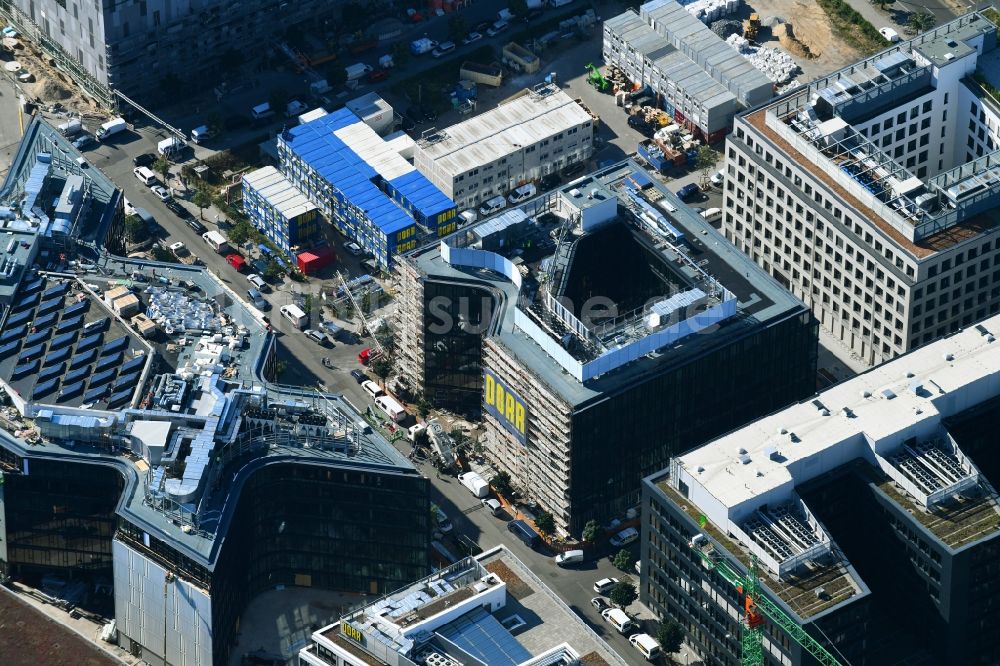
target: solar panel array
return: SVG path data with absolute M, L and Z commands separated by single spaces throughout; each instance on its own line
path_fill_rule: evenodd
M 86 314 L 90 306 L 90 299 L 76 299 L 66 304 L 71 286 L 66 282 L 50 285 L 41 277 L 28 277 L 0 333 L 0 361 L 16 356 L 10 376 L 11 381 L 33 381 L 33 386 L 24 387 L 22 393 L 34 400 L 45 398 L 61 403 L 82 396 L 87 403 L 106 402 L 109 408 L 122 406 L 131 400 L 146 361 L 146 356 L 126 358 L 131 338 L 127 335 L 105 340 L 111 321 L 108 316 L 85 324 Z

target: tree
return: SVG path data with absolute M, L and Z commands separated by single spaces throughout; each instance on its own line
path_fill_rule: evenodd
M 126 239 L 130 244 L 137 244 L 145 242 L 149 237 L 149 231 L 144 221 L 137 215 L 132 214 L 125 219 Z
M 872 4 L 876 5 L 880 9 L 884 11 L 887 5 L 895 0 L 871 0 Z
M 212 200 L 210 195 L 202 189 L 197 189 L 192 197 L 192 201 L 199 209 L 199 218 L 204 219 L 203 211 L 212 205 Z
M 168 181 L 171 164 L 164 156 L 159 156 L 152 165 L 154 171 L 160 174 L 165 185 Z
M 463 16 L 459 14 L 453 14 L 450 18 L 448 24 L 449 36 L 455 41 L 459 41 L 465 37 L 468 33 L 468 30 L 466 22 Z
M 178 263 L 178 259 L 167 249 L 159 245 L 154 245 L 151 249 L 151 254 L 154 260 L 164 262 L 169 262 Z
M 283 113 L 290 98 L 288 91 L 283 88 L 274 88 L 270 94 L 268 100 L 270 107 L 275 113 Z
M 547 511 L 542 511 L 535 516 L 535 525 L 542 533 L 547 535 L 553 533 L 555 529 L 555 523 L 553 515 Z
M 268 261 L 263 274 L 264 279 L 269 280 L 276 279 L 280 275 L 281 269 L 279 264 L 273 259 Z
M 625 581 L 621 581 L 616 584 L 609 594 L 609 598 L 612 603 L 620 608 L 624 608 L 631 604 L 639 597 L 636 588 L 632 583 Z
M 371 308 L 371 299 L 369 291 L 365 291 L 361 297 L 360 306 L 362 310 L 366 314 L 370 312 Z M 374 331 L 375 335 L 381 331 Z
M 676 654 L 680 652 L 684 638 L 683 628 L 675 620 L 667 620 L 660 623 L 657 632 L 657 641 L 660 645 L 662 650 L 668 654 Z
M 599 526 L 596 520 L 590 520 L 584 526 L 581 537 L 586 542 L 592 542 L 596 539 L 599 530 Z
M 510 498 L 512 489 L 511 478 L 509 473 L 505 471 L 498 471 L 493 477 L 490 482 L 491 485 L 499 495 Z
M 508 5 L 508 9 L 513 15 L 518 17 L 526 15 L 529 11 L 526 0 L 509 0 Z
M 627 549 L 621 549 L 614 557 L 612 561 L 613 565 L 620 570 L 627 571 L 630 567 L 633 560 L 631 552 Z
M 706 145 L 698 148 L 696 160 L 696 167 L 702 174 L 703 181 L 710 177 L 710 173 L 718 162 L 720 155 L 710 147 Z
M 916 33 L 922 33 L 932 28 L 936 22 L 936 17 L 927 10 L 921 10 L 910 15 L 908 22 L 908 27 Z
M 391 375 L 393 368 L 393 359 L 387 354 L 380 354 L 370 362 L 370 367 L 373 373 L 380 379 L 383 387 L 386 379 Z
M 416 404 L 416 410 L 421 419 L 427 420 L 426 419 L 432 409 L 432 405 L 422 395 L 418 400 Z
M 403 40 L 396 40 L 391 47 L 391 53 L 394 65 L 398 68 L 404 66 L 409 60 L 411 56 L 408 46 Z

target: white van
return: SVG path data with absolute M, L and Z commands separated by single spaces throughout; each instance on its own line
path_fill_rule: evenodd
M 713 207 L 701 212 L 700 214 L 707 222 L 712 223 L 722 219 L 723 213 L 721 208 Z
M 367 393 L 374 399 L 380 396 L 384 393 L 381 388 L 378 384 L 370 380 L 365 380 L 361 385 L 362 389 Z
M 271 108 L 269 104 L 265 102 L 256 106 L 251 109 L 251 117 L 256 120 L 267 118 L 273 116 L 274 112 Z
M 620 633 L 624 636 L 637 627 L 625 612 L 618 608 L 609 608 L 602 612 L 602 617 Z
M 280 307 L 281 314 L 297 328 L 302 329 L 306 327 L 308 323 L 308 315 L 300 308 L 296 305 L 291 304 Z
M 483 217 L 486 217 L 502 210 L 506 205 L 506 199 L 502 196 L 498 195 L 486 201 L 480 208 L 480 212 Z
M 629 637 L 629 641 L 648 661 L 652 661 L 659 657 L 661 650 L 659 643 L 651 636 L 645 633 L 635 634 Z
M 559 566 L 567 566 L 573 564 L 577 564 L 582 562 L 584 558 L 584 550 L 571 550 L 557 554 L 554 559 L 555 563 Z
M 138 180 L 147 186 L 152 186 L 158 182 L 155 174 L 147 167 L 137 167 L 133 169 L 133 173 Z
M 375 404 L 394 422 L 399 422 L 405 420 L 407 413 L 402 405 L 392 397 L 387 395 L 382 395 L 375 398 Z
M 508 199 L 511 204 L 516 204 L 527 200 L 534 196 L 537 192 L 536 186 L 532 183 L 528 183 L 517 188 L 509 194 Z

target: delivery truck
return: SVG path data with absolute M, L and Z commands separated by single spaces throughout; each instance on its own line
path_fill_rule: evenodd
M 202 234 L 203 240 L 218 254 L 223 255 L 227 253 L 230 249 L 226 238 L 220 232 L 212 230 Z
M 483 499 L 489 496 L 489 485 L 477 472 L 470 472 L 459 475 L 459 480 L 476 498 Z
M 191 141 L 197 144 L 200 144 L 209 139 L 213 136 L 213 134 L 208 126 L 202 125 L 191 130 L 190 135 Z
M 390 396 L 383 395 L 375 398 L 375 404 L 394 422 L 398 423 L 406 419 L 407 414 L 404 407 L 400 403 Z
M 345 71 L 347 76 L 347 81 L 355 81 L 361 79 L 373 70 L 372 66 L 362 63 L 356 63 L 345 67 Z
M 80 133 L 83 128 L 81 121 L 78 119 L 73 119 L 58 126 L 58 129 L 61 134 L 66 137 L 72 137 Z
M 96 138 L 102 141 L 110 137 L 123 131 L 127 128 L 127 124 L 124 118 L 118 117 L 104 123 L 96 130 Z
M 158 142 L 157 147 L 157 152 L 164 157 L 171 158 L 177 155 L 185 147 L 185 143 L 181 140 L 174 136 L 172 136 Z

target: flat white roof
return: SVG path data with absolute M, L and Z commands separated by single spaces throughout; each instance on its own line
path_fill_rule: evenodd
M 561 89 L 541 95 L 529 92 L 492 110 L 442 130 L 446 138 L 429 144 L 419 143 L 417 149 L 430 161 L 435 162 L 435 168 L 456 175 L 485 164 L 491 163 L 505 156 L 559 133 L 592 120 L 591 115 Z
M 363 122 L 358 122 L 334 131 L 336 136 L 380 175 L 386 180 L 390 181 L 413 171 L 414 167 L 406 160 L 400 154 L 369 126 Z
M 993 338 L 1000 333 L 1000 315 L 916 350 L 825 391 L 809 399 L 747 425 L 678 458 L 681 479 L 694 488 L 689 498 L 719 524 L 726 524 L 726 519 L 737 520 L 763 504 L 788 500 L 794 486 L 825 473 L 859 456 L 875 461 L 875 454 L 886 456 L 910 438 L 925 438 L 940 430 L 942 420 L 1000 394 L 1000 343 Z
M 242 180 L 254 190 L 278 212 L 286 218 L 291 219 L 316 209 L 315 205 L 274 167 L 268 166 L 254 171 L 244 176 Z

